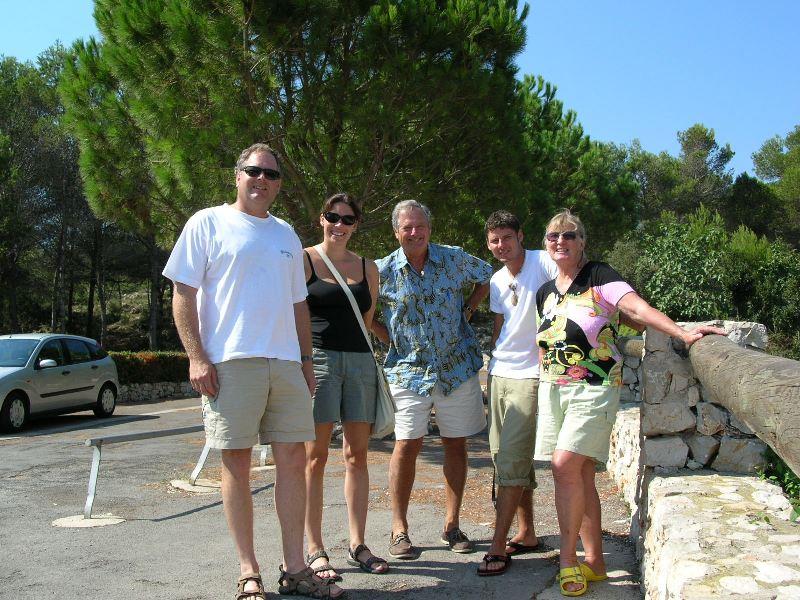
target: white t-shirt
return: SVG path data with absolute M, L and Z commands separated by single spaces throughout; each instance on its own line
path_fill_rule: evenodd
M 201 342 L 211 362 L 216 363 L 233 359 L 260 357 L 300 361 L 300 350 L 295 324 L 293 305 L 304 300 L 307 294 L 302 257 L 302 245 L 292 227 L 284 221 L 271 215 L 265 218 L 251 216 L 227 204 L 198 211 L 187 222 L 163 271 L 164 275 L 174 281 L 198 288 L 198 308 Z
M 514 279 L 505 266 L 493 275 L 490 282 L 490 308 L 494 313 L 503 314 L 504 321 L 489 364 L 489 372 L 493 375 L 514 379 L 523 379 L 539 377 L 538 350 L 536 343 L 537 326 L 536 315 L 536 293 L 541 285 L 556 277 L 558 271 L 555 264 L 546 252 L 539 250 L 526 250 L 522 269 Z M 513 304 L 513 293 L 509 285 L 516 281 L 517 305 Z

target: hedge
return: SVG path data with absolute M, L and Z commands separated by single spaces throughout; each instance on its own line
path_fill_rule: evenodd
M 145 383 L 174 382 L 183 382 L 188 381 L 189 364 L 187 354 L 180 352 L 163 352 L 159 351 L 127 352 L 108 352 L 116 364 L 120 385 Z

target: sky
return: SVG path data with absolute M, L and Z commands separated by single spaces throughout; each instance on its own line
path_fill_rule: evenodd
M 530 0 L 527 21 L 527 45 L 517 60 L 520 74 L 538 74 L 557 86 L 559 97 L 567 108 L 575 110 L 586 132 L 595 140 L 626 144 L 638 138 L 646 151 L 678 154 L 677 132 L 699 122 L 715 130 L 717 142 L 730 145 L 736 154 L 730 165 L 735 173 L 753 171 L 751 155 L 768 138 L 789 133 L 800 121 L 800 37 L 796 31 L 800 20 L 800 3 L 796 0 L 771 0 L 764 2 L 737 0 Z M 0 0 L 0 54 L 30 61 L 57 39 L 69 46 L 75 39 L 98 35 L 92 16 L 92 0 L 40 0 L 34 4 L 17 0 Z

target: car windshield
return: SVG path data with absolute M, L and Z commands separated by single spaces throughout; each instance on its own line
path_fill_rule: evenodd
M 0 339 L 0 367 L 20 367 L 25 365 L 36 347 L 39 341 L 35 339 Z

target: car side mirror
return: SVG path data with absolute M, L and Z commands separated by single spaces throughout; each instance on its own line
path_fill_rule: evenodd
M 40 361 L 39 360 L 38 367 L 43 369 L 46 368 L 50 368 L 58 366 L 56 361 L 52 359 L 44 359 Z

